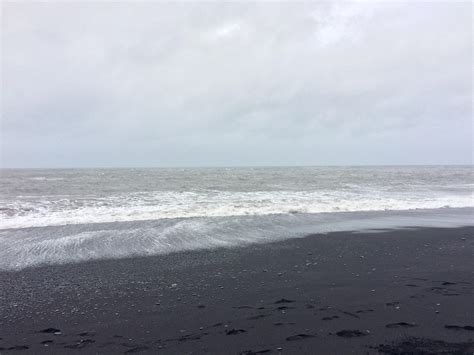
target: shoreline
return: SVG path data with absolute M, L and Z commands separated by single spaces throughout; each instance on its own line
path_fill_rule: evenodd
M 16 271 L 0 271 L 0 335 L 0 352 L 49 353 L 79 352 L 88 353 L 213 353 L 286 353 L 290 354 L 331 353 L 395 353 L 417 351 L 466 354 L 474 351 L 474 259 L 474 227 L 456 228 L 423 228 L 403 230 L 352 232 L 336 232 L 226 249 L 184 251 L 166 255 L 90 261 L 74 264 L 50 265 Z
M 0 230 L 0 271 L 17 270 L 45 265 L 85 262 L 93 260 L 115 259 L 156 255 L 163 255 L 189 250 L 218 249 L 224 247 L 243 247 L 255 244 L 265 244 L 293 238 L 302 238 L 310 234 L 321 234 L 335 232 L 365 231 L 427 227 L 432 228 L 448 228 L 469 226 L 474 215 L 474 207 L 453 209 L 449 208 L 430 210 L 351 212 L 261 215 L 222 217 L 204 217 L 101 223 L 77 224 Z

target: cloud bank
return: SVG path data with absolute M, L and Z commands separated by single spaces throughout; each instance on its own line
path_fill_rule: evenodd
M 472 164 L 472 4 L 468 2 L 402 3 L 374 2 L 240 3 L 76 2 L 2 2 L 2 110 L 1 131 L 2 167 L 158 166 L 307 165 L 388 164 Z

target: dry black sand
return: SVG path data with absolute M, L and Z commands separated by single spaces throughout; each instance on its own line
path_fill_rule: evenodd
M 0 353 L 94 353 L 237 354 L 241 353 L 330 354 L 365 353 L 400 354 L 473 354 L 474 347 L 474 227 L 452 229 L 424 229 L 368 233 L 335 233 L 242 248 L 186 252 L 163 256 L 90 262 L 70 265 L 48 266 L 20 271 L 0 273 Z

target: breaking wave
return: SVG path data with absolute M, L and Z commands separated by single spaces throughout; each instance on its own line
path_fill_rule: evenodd
M 400 193 L 354 189 L 347 191 L 258 191 L 246 192 L 224 191 L 188 191 L 184 192 L 168 191 L 144 192 L 110 195 L 105 197 L 85 196 L 78 198 L 67 196 L 43 196 L 33 199 L 21 196 L 13 201 L 6 201 L 0 205 L 0 229 L 48 226 L 74 224 L 151 220 L 175 218 L 213 217 L 307 213 L 322 213 L 341 212 L 399 210 L 472 207 L 474 204 L 472 194 L 444 193 L 425 191 Z

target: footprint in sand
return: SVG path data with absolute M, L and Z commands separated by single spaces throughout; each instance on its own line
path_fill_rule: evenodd
M 297 301 L 293 300 L 283 298 L 275 302 L 275 304 L 290 303 L 296 302 Z
M 226 331 L 226 335 L 234 335 L 247 332 L 246 330 L 242 329 L 231 329 Z
M 312 338 L 316 336 L 310 334 L 306 334 L 302 333 L 303 334 L 299 334 L 287 337 L 286 340 L 289 341 L 294 341 L 301 340 L 309 338 Z
M 336 335 L 342 337 L 350 338 L 355 337 L 360 337 L 368 335 L 368 333 L 367 332 L 363 332 L 359 330 L 342 330 L 338 332 L 337 331 Z
M 403 322 L 400 322 L 396 323 L 391 323 L 386 325 L 385 327 L 388 328 L 406 328 L 417 327 L 417 325 L 413 323 Z
M 447 329 L 458 330 L 463 330 L 474 331 L 474 326 L 466 325 L 467 326 L 450 325 L 445 325 L 446 330 Z
M 291 309 L 295 309 L 295 307 L 281 306 L 279 307 L 277 307 L 276 310 L 284 310 Z
M 292 322 L 288 322 L 286 323 L 280 322 L 276 322 L 278 323 L 274 323 L 274 326 L 290 325 L 294 325 L 296 323 Z
M 7 348 L 0 347 L 0 351 L 3 350 L 25 350 L 29 349 L 29 347 L 25 345 L 17 345 Z
M 58 335 L 61 334 L 61 330 L 60 330 L 56 328 L 50 327 L 51 328 L 46 328 L 42 330 L 38 331 L 39 333 L 56 334 Z
M 365 310 L 359 310 L 355 312 L 358 314 L 363 314 L 373 312 L 375 311 L 372 309 L 367 309 Z

